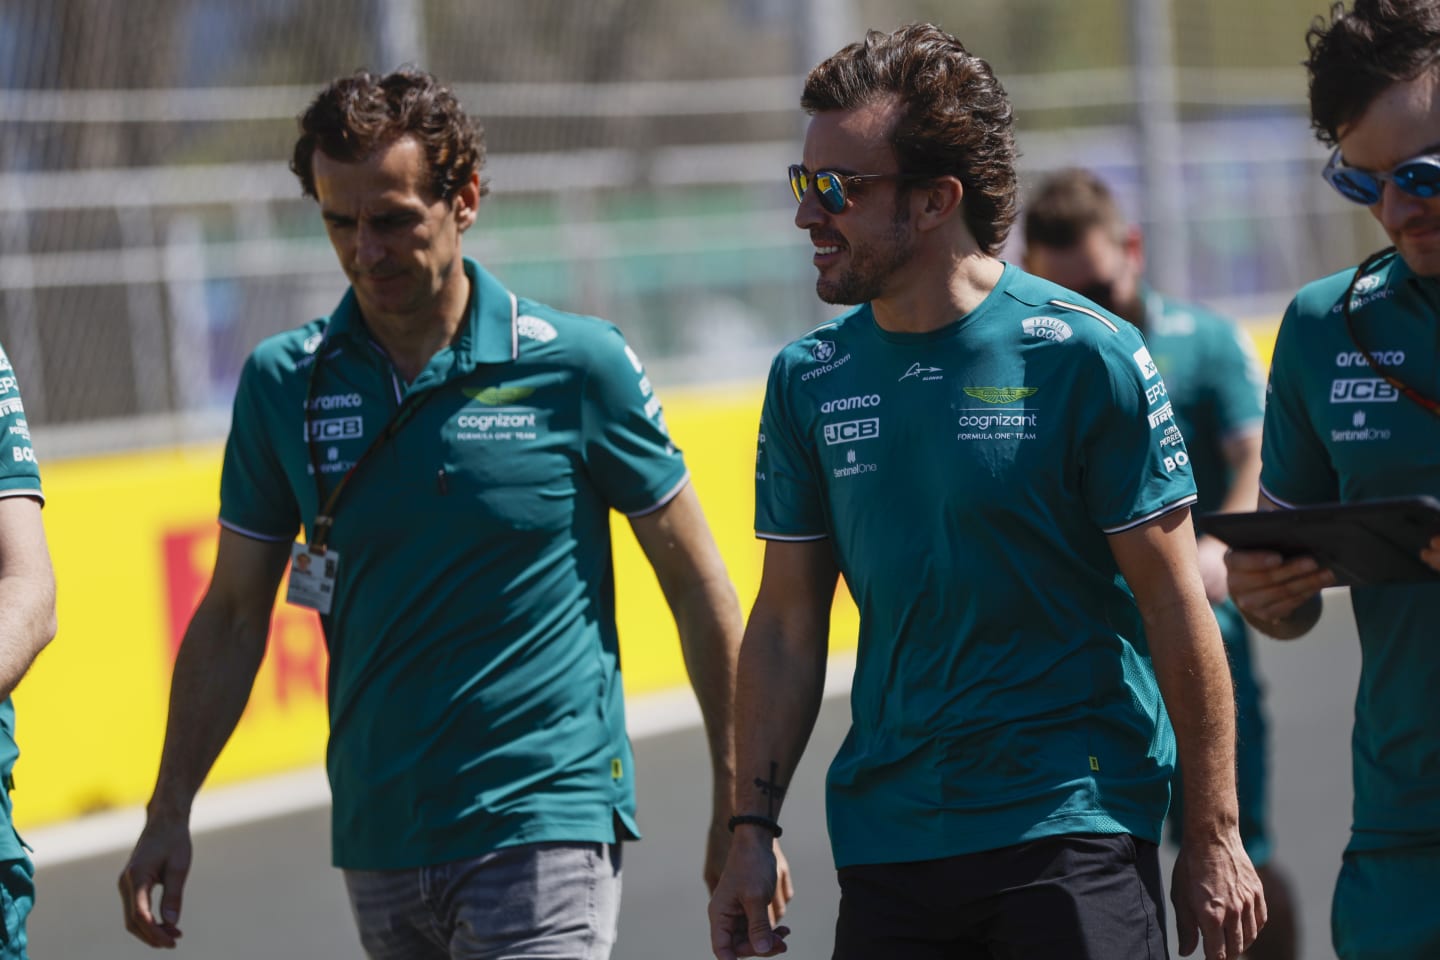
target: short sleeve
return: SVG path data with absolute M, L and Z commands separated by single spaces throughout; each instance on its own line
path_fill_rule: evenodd
M 1316 432 L 1304 400 L 1305 355 L 1299 340 L 1302 321 L 1295 300 L 1287 310 L 1278 332 L 1270 369 L 1262 442 L 1261 488 L 1270 496 L 1284 503 L 1296 504 L 1329 502 L 1339 500 L 1339 480 L 1322 439 Z
M 583 457 L 595 484 L 611 507 L 628 516 L 642 515 L 666 503 L 685 483 L 687 472 L 681 451 L 671 442 L 660 401 L 646 375 L 642 362 L 616 329 L 609 327 L 598 337 L 597 348 L 588 352 L 583 417 Z
M 220 520 L 224 526 L 244 535 L 263 540 L 286 541 L 295 538 L 300 526 L 299 507 L 275 448 L 275 431 L 293 428 L 301 436 L 304 429 L 302 416 L 275 417 L 274 401 L 281 394 L 274 373 L 264 369 L 253 353 L 242 370 L 233 407 L 232 422 L 226 445 L 222 470 Z
M 0 347 L 0 432 L 0 487 L 0 496 L 32 496 L 43 501 L 38 464 L 32 445 L 28 422 L 16 376 L 8 357 Z
M 1100 343 L 1095 359 L 1104 365 L 1095 390 L 1086 392 L 1091 417 L 1082 434 L 1086 439 L 1082 457 L 1082 494 L 1091 517 L 1105 533 L 1117 533 L 1196 500 L 1188 454 L 1163 379 L 1138 333 L 1121 333 Z
M 801 540 L 818 539 L 828 535 L 812 458 L 788 409 L 785 382 L 783 357 L 778 357 L 772 365 L 766 391 L 757 441 L 755 488 L 756 511 L 755 522 L 756 533 L 760 538 Z

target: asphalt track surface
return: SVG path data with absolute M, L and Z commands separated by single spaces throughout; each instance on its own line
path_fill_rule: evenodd
M 1346 593 L 1330 591 L 1322 624 L 1304 640 L 1288 643 L 1256 638 L 1259 672 L 1268 689 L 1272 734 L 1272 814 L 1278 861 L 1289 872 L 1302 906 L 1302 958 L 1332 958 L 1328 930 L 1329 898 L 1350 822 L 1349 726 L 1360 659 Z M 199 834 L 181 925 L 186 934 L 174 956 L 222 960 L 251 960 L 258 957 L 340 960 L 361 957 L 340 877 L 329 865 L 328 809 L 316 807 Z M 701 838 L 708 806 L 708 767 L 701 733 L 693 727 L 642 738 L 636 744 L 643 841 L 625 846 L 622 922 L 614 960 L 701 960 L 710 956 L 700 869 Z M 124 932 L 115 881 L 125 854 L 116 850 L 46 864 L 47 831 L 36 833 L 39 899 L 30 924 L 31 954 L 37 960 L 118 960 L 158 956 Z M 797 892 L 786 921 L 793 929 L 788 958 L 822 960 L 830 955 L 838 897 L 823 816 L 823 775 L 849 724 L 848 700 L 841 695 L 827 698 L 786 805 L 784 847 L 794 870 Z

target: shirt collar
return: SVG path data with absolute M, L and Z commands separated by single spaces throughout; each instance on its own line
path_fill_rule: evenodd
M 516 296 L 471 258 L 463 258 L 463 268 L 470 282 L 470 293 L 465 309 L 466 315 L 454 346 L 456 366 L 461 372 L 468 372 L 479 364 L 509 363 L 518 357 L 518 304 Z M 341 337 L 349 337 L 365 343 L 369 340 L 353 287 L 349 287 L 330 317 L 326 331 L 326 341 Z

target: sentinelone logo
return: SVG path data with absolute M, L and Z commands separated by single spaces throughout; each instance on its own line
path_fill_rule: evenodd
M 863 474 L 876 472 L 878 468 L 876 464 L 859 462 L 855 450 L 851 449 L 847 454 L 847 467 L 832 468 L 832 472 L 835 479 L 857 476 Z
M 1367 419 L 1365 411 L 1361 410 L 1355 412 L 1352 418 L 1353 429 L 1334 429 L 1330 430 L 1332 443 L 1353 442 L 1388 441 L 1391 437 L 1391 429 L 1370 427 L 1365 424 Z

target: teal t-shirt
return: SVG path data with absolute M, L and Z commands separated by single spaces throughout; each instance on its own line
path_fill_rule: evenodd
M 1273 355 L 1263 441 L 1262 490 L 1282 506 L 1423 494 L 1440 497 L 1440 419 L 1404 397 L 1372 371 L 1347 333 L 1340 302 L 1354 273 L 1353 268 L 1313 282 L 1299 292 L 1282 319 Z M 1440 622 L 1440 586 L 1389 585 L 1350 588 L 1362 657 L 1352 738 L 1354 798 L 1351 850 L 1370 850 L 1440 843 L 1440 660 L 1435 645 L 1436 622 Z M 1440 394 L 1439 326 L 1440 280 L 1415 276 L 1398 256 L 1361 279 L 1351 305 L 1358 341 L 1400 379 L 1432 397 Z
M 1134 597 L 1117 569 L 1107 537 L 1194 502 L 1194 486 L 1162 380 L 1137 330 L 1069 292 L 1008 265 L 995 289 L 974 312 L 928 334 L 893 334 L 880 329 L 864 305 L 790 343 L 772 364 L 758 442 L 756 528 L 762 539 L 828 539 L 861 615 L 851 728 L 827 776 L 828 821 L 837 866 L 921 860 L 992 849 L 1052 834 L 1127 832 L 1158 842 L 1174 760 L 1174 736 L 1161 701 Z
M 27 496 L 43 501 L 39 473 L 22 398 L 13 368 L 4 350 L 0 347 L 0 497 Z M 0 861 L 20 859 L 26 854 L 11 824 L 10 785 L 19 751 L 15 736 L 15 713 L 12 698 L 6 697 L 0 703 L 0 777 L 6 785 L 0 791 Z
M 346 869 L 395 869 L 472 857 L 508 845 L 546 841 L 611 842 L 619 829 L 636 836 L 633 759 L 625 730 L 615 617 L 608 511 L 639 515 L 666 503 L 688 480 L 683 458 L 668 438 L 658 401 L 638 359 L 613 325 L 517 298 L 469 259 L 471 296 L 462 332 L 407 388 L 367 332 L 350 291 L 330 317 L 269 339 L 257 348 L 241 374 L 222 478 L 220 523 L 250 537 L 290 541 L 302 523 L 310 536 L 319 501 L 302 423 L 312 365 L 317 364 L 309 431 L 326 493 L 360 458 L 401 405 L 424 401 L 391 441 L 369 456 L 343 492 L 329 543 L 340 559 L 332 612 L 321 619 L 330 652 L 328 683 L 334 863 Z

